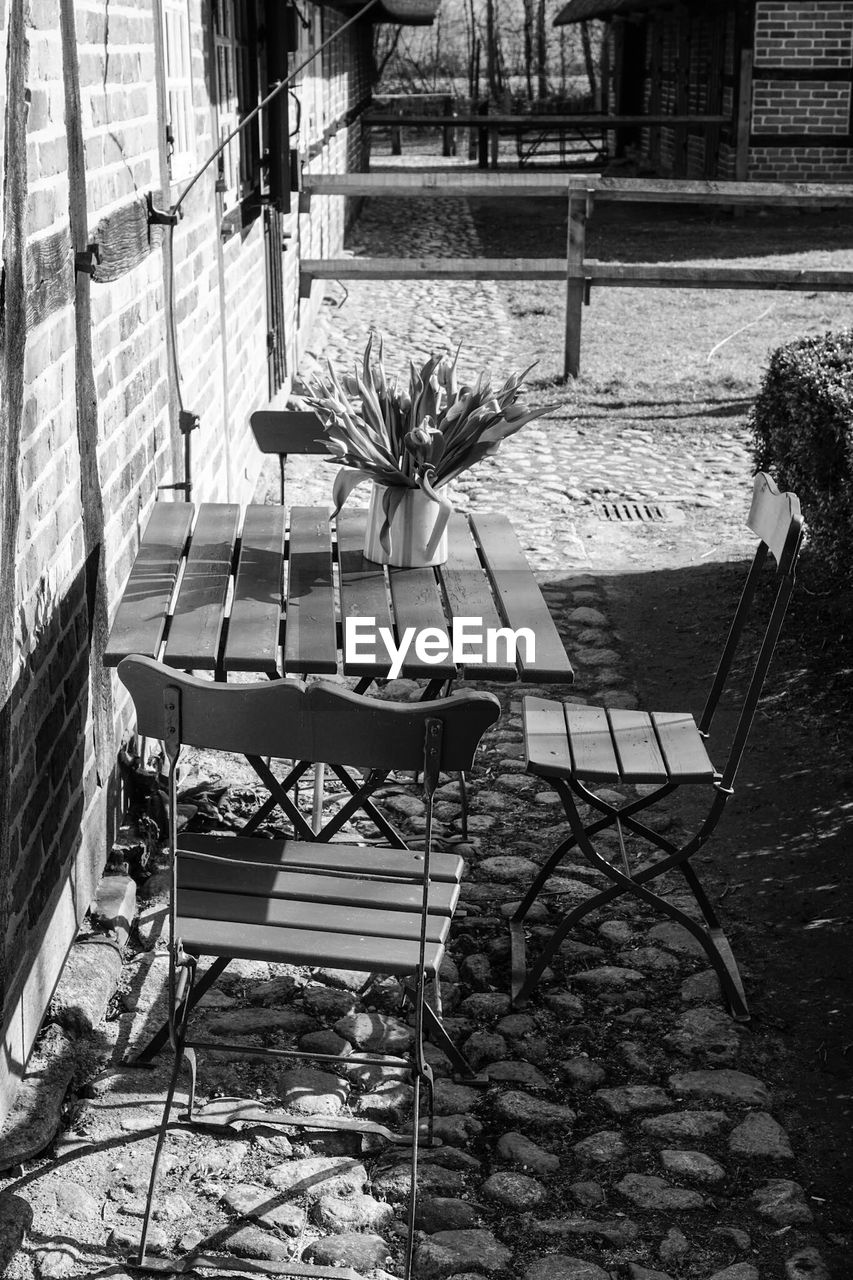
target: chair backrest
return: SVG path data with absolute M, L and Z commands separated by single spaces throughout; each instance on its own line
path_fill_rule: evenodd
M 308 684 L 292 679 L 228 685 L 187 675 L 147 658 L 132 656 L 119 663 L 118 674 L 135 703 L 138 730 L 143 736 L 166 740 L 165 701 L 177 690 L 179 705 L 179 745 L 190 745 L 254 756 L 293 759 L 380 770 L 420 771 L 424 766 L 424 748 L 427 720 L 442 722 L 439 768 L 445 772 L 469 770 L 482 734 L 500 716 L 500 705 L 493 695 L 483 692 L 462 692 L 444 699 L 412 703 L 387 702 L 353 693 L 342 687 L 316 682 Z
M 792 573 L 802 540 L 802 518 L 799 500 L 793 493 L 779 491 L 771 477 L 761 471 L 754 477 L 752 502 L 746 524 L 765 545 L 776 561 L 778 570 L 781 574 Z
M 285 506 L 285 473 L 287 456 L 291 454 L 312 455 L 322 455 L 328 453 L 324 438 L 324 427 L 314 411 L 292 410 L 267 410 L 254 412 L 250 419 L 250 425 L 260 452 L 267 454 L 277 454 L 279 459 L 280 491 L 280 505 Z
M 753 605 L 761 574 L 769 555 L 775 562 L 775 589 L 763 638 L 759 646 L 754 669 L 741 708 L 720 785 L 723 790 L 731 788 L 746 742 L 794 585 L 796 564 L 802 540 L 803 523 L 799 500 L 794 494 L 779 491 L 771 477 L 759 472 L 754 478 L 752 500 L 747 523 L 759 542 L 699 724 L 699 730 L 707 733 L 727 682 L 741 637 Z
M 250 425 L 259 449 L 262 453 L 283 455 L 294 454 L 323 454 L 328 452 L 323 439 L 324 427 L 314 411 L 290 410 L 253 412 L 250 419 Z

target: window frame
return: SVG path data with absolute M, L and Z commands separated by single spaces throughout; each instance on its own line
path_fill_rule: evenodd
M 191 176 L 197 164 L 197 157 L 192 62 L 191 26 L 188 0 L 161 0 L 160 11 L 162 30 L 165 101 L 169 173 L 171 181 L 179 182 Z
M 217 145 L 223 140 L 258 103 L 258 68 L 257 63 L 258 27 L 255 0 L 212 0 L 210 14 Z M 261 162 L 259 122 L 255 122 L 231 141 L 219 158 L 217 185 L 224 222 L 236 220 L 242 226 L 243 214 L 252 212 L 256 217 L 260 209 L 260 188 Z

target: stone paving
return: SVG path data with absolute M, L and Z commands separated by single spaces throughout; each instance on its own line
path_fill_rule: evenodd
M 472 783 L 468 841 L 461 840 L 458 784 L 443 784 L 436 808 L 438 842 L 463 853 L 470 869 L 462 897 L 467 913 L 455 930 L 441 977 L 447 1026 L 484 1079 L 485 1088 L 453 1082 L 445 1058 L 433 1050 L 437 1147 L 423 1158 L 415 1273 L 426 1280 L 622 1280 L 826 1280 L 808 1199 L 796 1179 L 796 1160 L 767 1085 L 749 1070 L 748 1034 L 723 1014 L 715 981 L 688 934 L 624 900 L 565 942 L 529 1007 L 513 1011 L 508 996 L 506 915 L 562 831 L 556 795 L 525 773 L 518 689 L 496 686 L 505 714 L 485 741 Z M 169 1136 L 151 1245 L 159 1253 L 224 1250 L 285 1269 L 288 1258 L 347 1266 L 377 1279 L 398 1275 L 408 1177 L 405 1151 L 353 1135 L 245 1124 L 225 1137 L 176 1129 Z M 603 547 L 631 560 L 631 547 L 589 535 L 589 508 L 600 492 L 725 506 L 734 480 L 743 491 L 750 466 L 744 436 L 715 429 L 715 443 L 675 457 L 644 430 L 604 423 L 592 439 L 563 409 L 555 421 L 532 424 L 454 490 L 457 502 L 510 510 L 578 669 L 572 697 L 634 705 L 622 644 L 609 623 Z M 13 1279 L 123 1272 L 117 1262 L 136 1241 L 166 1065 L 135 1072 L 118 1065 L 163 1016 L 162 879 L 149 882 L 119 1000 L 98 1035 L 112 1064 L 80 1088 L 52 1162 L 28 1166 L 0 1198 L 0 1240 L 27 1237 L 5 1272 Z M 361 975 L 235 962 L 205 998 L 200 1018 L 208 1032 L 276 1046 L 393 1052 L 411 1041 L 394 986 L 382 982 L 363 992 Z M 353 284 L 342 308 L 328 307 L 315 351 L 339 361 L 362 348 L 368 325 L 376 323 L 399 358 L 463 340 L 463 364 L 508 372 L 533 360 L 493 284 Z M 346 1112 L 405 1127 L 411 1087 L 387 1068 L 352 1068 L 337 1075 L 307 1067 L 280 1070 L 232 1055 L 201 1062 L 201 1097 L 241 1096 L 331 1115 Z M 365 211 L 356 239 L 369 252 L 473 252 L 476 235 L 463 201 L 413 206 L 379 200 Z M 256 801 L 249 782 L 223 796 L 202 785 L 183 817 L 225 826 Z M 571 861 L 536 915 L 532 939 L 558 917 L 559 905 L 590 895 L 599 874 Z M 382 802 L 416 844 L 424 825 L 422 801 L 402 778 L 384 788 Z M 289 500 L 327 501 L 329 474 L 297 467 Z M 409 697 L 411 686 L 397 681 L 386 693 Z M 664 829 L 678 822 L 673 810 L 660 818 Z

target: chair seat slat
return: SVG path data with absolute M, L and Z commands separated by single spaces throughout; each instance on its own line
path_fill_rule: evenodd
M 448 524 L 448 558 L 438 569 L 439 577 L 453 616 L 473 618 L 479 622 L 484 634 L 503 625 L 496 609 L 494 599 L 466 519 L 463 515 L 454 512 Z M 502 646 L 495 662 L 471 663 L 463 667 L 466 677 L 476 679 L 516 679 L 516 666 L 514 661 L 506 658 Z
M 422 881 L 412 880 L 402 883 L 390 879 L 374 880 L 346 876 L 320 875 L 271 867 L 227 865 L 221 862 L 178 857 L 178 888 L 181 893 L 197 890 L 219 893 L 227 897 L 235 893 L 267 899 L 280 898 L 294 902 L 305 901 L 362 908 L 404 912 L 419 911 L 422 898 Z M 458 899 L 458 884 L 430 885 L 429 908 L 431 914 L 451 915 Z M 356 866 L 359 849 L 353 849 L 353 861 Z
M 561 702 L 533 696 L 523 698 L 523 717 L 525 746 L 528 766 L 533 772 L 547 776 L 560 776 L 570 772 L 572 765 L 568 742 L 566 722 Z
M 353 934 L 391 939 L 416 940 L 420 935 L 420 912 L 395 909 L 368 908 L 361 904 L 333 905 L 326 902 L 295 901 L 278 897 L 264 898 L 254 894 L 215 892 L 192 889 L 179 892 L 177 906 L 180 915 L 248 925 L 270 925 L 285 929 L 297 929 L 329 933 Z M 427 923 L 427 940 L 434 943 L 445 942 L 450 924 L 450 915 L 442 914 L 430 916 Z
M 419 942 L 348 934 L 325 934 L 318 931 L 282 928 L 271 925 L 250 925 L 177 916 L 176 935 L 181 938 L 185 949 L 192 954 L 233 956 L 270 961 L 285 959 L 290 963 L 361 970 L 403 975 L 413 973 L 418 966 Z M 444 955 L 444 945 L 427 943 L 425 957 L 426 969 L 436 973 Z
M 516 660 L 521 681 L 560 681 L 571 683 L 574 677 L 570 662 L 550 612 L 509 520 L 502 514 L 485 514 L 471 517 L 472 525 L 480 546 L 487 571 L 507 625 L 511 629 L 529 628 L 535 636 L 535 655 L 529 656 L 523 640 L 519 643 Z
M 284 549 L 284 509 L 274 505 L 250 505 L 246 511 L 224 658 L 225 671 L 261 672 L 271 675 L 278 675 L 278 654 L 281 618 Z
M 268 862 L 272 865 L 318 872 L 354 872 L 399 880 L 409 876 L 417 883 L 423 883 L 423 856 L 415 852 L 387 848 L 290 840 L 261 840 L 257 838 L 240 836 L 223 838 L 183 833 L 180 838 L 179 849 L 215 854 L 219 857 L 250 862 Z M 433 851 L 430 862 L 430 877 L 435 882 L 459 882 L 464 865 L 462 858 L 457 855 Z
M 607 713 L 622 780 L 628 782 L 665 783 L 668 779 L 667 769 L 656 738 L 651 718 L 647 712 L 629 709 L 609 708 Z
M 153 658 L 157 657 L 165 628 L 168 607 L 192 523 L 194 508 L 192 504 L 157 502 L 153 507 L 139 545 L 139 549 L 111 629 L 104 656 L 105 665 L 114 666 L 130 654 L 139 653 Z
M 337 637 L 332 566 L 331 532 L 327 509 L 318 507 L 297 507 L 292 508 L 289 545 L 287 601 L 284 646 L 284 670 L 298 674 L 334 674 L 337 670 Z
M 389 572 L 391 595 L 398 631 L 402 636 L 407 628 L 414 628 L 415 637 L 425 630 L 434 630 L 445 635 L 448 656 L 435 663 L 427 663 L 417 656 L 414 644 L 410 646 L 402 667 L 402 678 L 429 680 L 455 678 L 458 669 L 452 659 L 449 629 L 434 568 L 391 568 Z
M 240 509 L 236 504 L 201 504 L 170 629 L 163 660 L 169 665 L 184 670 L 215 670 L 219 660 L 219 648 L 223 625 L 223 610 L 229 587 L 233 554 L 240 516 Z
M 715 776 L 715 771 L 693 717 L 689 713 L 653 712 L 652 718 L 671 779 L 679 783 L 709 781 Z
M 367 513 L 365 509 L 346 509 L 338 514 L 336 521 L 340 583 L 341 614 L 343 618 L 374 618 L 376 627 L 387 627 L 393 635 L 394 629 L 389 607 L 387 587 L 383 566 L 365 559 L 363 549 Z M 382 645 L 376 655 L 378 661 L 358 660 L 348 661 L 345 649 L 343 668 L 345 675 L 380 678 L 388 675 L 390 663 Z
M 619 765 L 615 752 L 607 715 L 604 707 L 594 707 L 566 702 L 563 707 L 572 759 L 572 770 L 579 779 L 590 781 L 617 782 L 621 780 Z

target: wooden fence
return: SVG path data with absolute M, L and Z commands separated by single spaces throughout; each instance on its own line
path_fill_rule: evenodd
M 853 205 L 853 184 L 695 182 L 638 179 L 580 178 L 564 174 L 506 174 L 499 177 L 481 173 L 410 173 L 400 174 L 304 175 L 304 199 L 317 195 L 375 195 L 425 198 L 443 196 L 558 196 L 568 199 L 566 259 L 351 258 L 331 260 L 302 260 L 302 295 L 309 293 L 312 279 L 385 279 L 404 278 L 566 280 L 564 379 L 579 375 L 583 307 L 589 303 L 592 287 L 723 288 L 853 292 L 853 270 L 739 267 L 727 265 L 697 266 L 677 264 L 605 262 L 586 258 L 585 245 L 586 228 L 596 201 L 710 204 L 739 207 L 816 207 Z
M 602 159 L 606 157 L 608 135 L 614 131 L 628 127 L 657 129 L 669 127 L 709 130 L 731 123 L 730 117 L 723 115 L 610 115 L 600 113 L 536 114 L 454 114 L 404 113 L 400 111 L 371 110 L 361 117 L 362 128 L 391 128 L 392 154 L 401 154 L 400 132 L 402 128 L 442 128 L 444 141 L 443 152 L 445 156 L 456 154 L 456 145 L 449 141 L 457 129 L 471 130 L 476 134 L 478 166 L 498 168 L 500 136 L 516 137 L 520 164 L 524 157 L 521 140 L 525 134 L 556 135 L 562 140 L 574 137 L 584 144 L 587 152 L 591 151 Z

